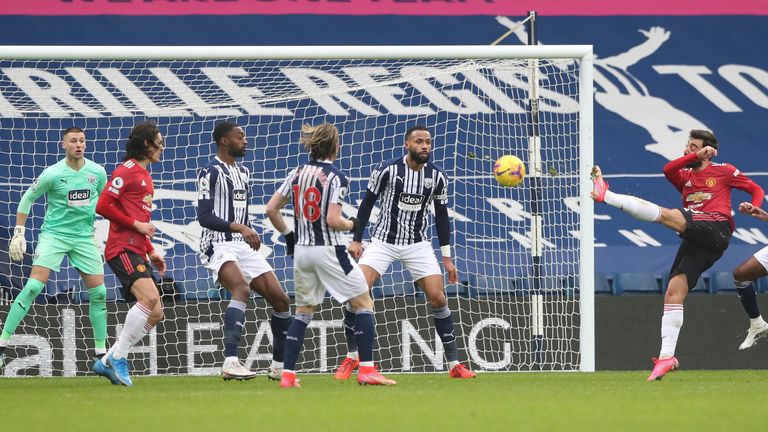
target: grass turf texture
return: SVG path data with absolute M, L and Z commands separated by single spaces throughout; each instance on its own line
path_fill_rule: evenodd
M 628 372 L 482 374 L 475 380 L 450 380 L 446 374 L 389 375 L 399 382 L 395 387 L 360 387 L 353 381 L 337 382 L 329 375 L 300 375 L 303 389 L 283 389 L 263 376 L 244 382 L 223 382 L 219 377 L 136 377 L 132 388 L 114 386 L 101 377 L 0 379 L 1 431 L 109 431 L 128 430 L 144 432 L 253 430 L 258 431 L 414 431 L 607 430 L 672 430 L 676 431 L 731 430 L 758 430 L 765 426 L 764 408 L 768 403 L 768 371 L 683 371 L 674 373 L 659 382 L 645 382 L 648 371 Z

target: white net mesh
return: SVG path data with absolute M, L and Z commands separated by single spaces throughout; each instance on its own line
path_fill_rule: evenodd
M 372 168 L 384 160 L 403 155 L 404 132 L 415 123 L 429 126 L 435 143 L 432 158 L 448 175 L 455 259 L 461 283 L 446 287 L 458 337 L 460 360 L 479 370 L 578 370 L 579 366 L 579 185 L 578 60 L 539 60 L 541 173 L 534 173 L 518 188 L 502 188 L 492 179 L 493 160 L 508 153 L 530 162 L 529 72 L 526 60 L 404 60 L 142 61 L 0 61 L 0 219 L 12 229 L 17 204 L 24 190 L 44 169 L 64 156 L 58 144 L 62 130 L 74 125 L 84 128 L 88 143 L 87 156 L 111 172 L 123 158 L 125 138 L 136 121 L 156 119 L 167 140 L 163 161 L 150 167 L 155 184 L 153 220 L 159 231 L 152 243 L 165 254 L 169 270 L 164 293 L 166 319 L 130 354 L 134 374 L 217 374 L 223 359 L 222 314 L 228 299 L 201 266 L 197 254 L 200 227 L 196 221 L 196 172 L 216 154 L 210 134 L 216 121 L 227 119 L 243 125 L 252 148 L 242 162 L 253 172 L 251 218 L 263 241 L 262 250 L 289 294 L 293 289 L 292 264 L 264 211 L 265 203 L 290 169 L 307 159 L 298 142 L 300 124 L 330 121 L 341 130 L 342 149 L 337 163 L 352 181 L 345 214 L 354 216 Z M 60 273 L 53 273 L 45 291 L 19 327 L 7 352 L 6 375 L 84 375 L 93 352 L 85 286 L 66 260 Z M 385 371 L 427 372 L 445 370 L 441 344 L 436 337 L 428 303 L 399 264 L 394 266 L 374 288 L 378 336 L 375 357 Z M 346 353 L 339 305 L 328 300 L 309 331 L 298 367 L 303 371 L 334 370 Z M 1 319 L 5 319 L 12 299 L 19 293 L 30 271 L 31 257 L 45 210 L 42 198 L 35 204 L 27 224 L 28 256 L 23 265 L 10 262 L 4 246 L 0 253 Z M 267 368 L 270 357 L 269 306 L 258 296 L 250 302 L 240 358 L 253 368 Z M 110 344 L 127 310 L 115 278 L 107 268 Z M 536 206 L 541 214 L 544 249 L 540 260 L 534 259 L 530 248 L 531 214 Z M 534 335 L 532 300 L 542 297 L 543 337 Z M 107 221 L 97 219 L 96 240 L 106 241 Z

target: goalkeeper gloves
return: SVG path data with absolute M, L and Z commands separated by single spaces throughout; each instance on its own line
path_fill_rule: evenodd
M 293 231 L 291 231 L 286 234 L 284 234 L 284 236 L 286 247 L 286 253 L 287 255 L 292 257 L 294 255 L 295 239 L 295 235 Z
M 14 234 L 10 241 L 9 246 L 9 256 L 13 262 L 14 261 L 19 262 L 23 260 L 26 249 L 25 231 L 25 227 L 22 225 L 16 225 L 14 229 Z

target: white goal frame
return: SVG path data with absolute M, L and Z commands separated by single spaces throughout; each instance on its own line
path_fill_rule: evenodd
M 579 87 L 579 171 L 580 257 L 579 295 L 580 321 L 580 372 L 595 372 L 594 243 L 593 202 L 588 195 L 592 187 L 589 175 L 593 161 L 593 51 L 591 45 L 490 46 L 441 46 L 6 46 L 0 47 L 0 58 L 7 60 L 202 60 L 353 59 L 493 59 L 568 58 L 580 61 Z M 529 170 L 529 176 L 541 175 Z

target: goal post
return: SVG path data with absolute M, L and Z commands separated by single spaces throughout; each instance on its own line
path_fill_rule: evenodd
M 62 130 L 74 125 L 86 130 L 86 157 L 104 166 L 109 174 L 122 161 L 127 134 L 137 121 L 156 120 L 167 142 L 162 161 L 150 167 L 155 186 L 152 217 L 158 233 L 152 242 L 166 257 L 169 270 L 163 284 L 165 319 L 131 354 L 132 368 L 135 374 L 215 374 L 223 361 L 222 315 L 229 299 L 199 263 L 197 248 L 200 230 L 195 218 L 197 171 L 216 155 L 211 135 L 215 122 L 228 119 L 244 126 L 250 150 L 241 161 L 252 171 L 250 217 L 264 244 L 261 249 L 287 292 L 293 294 L 293 270 L 280 236 L 266 219 L 265 204 L 289 170 L 307 159 L 298 142 L 301 124 L 328 121 L 340 128 L 342 146 L 336 163 L 351 180 L 345 215 L 354 215 L 376 164 L 403 155 L 404 132 L 415 124 L 427 125 L 433 136 L 432 160 L 443 168 L 449 180 L 449 200 L 454 256 L 461 283 L 446 288 L 456 327 L 460 359 L 479 371 L 594 371 L 594 231 L 589 176 L 593 155 L 592 46 L 545 46 L 304 46 L 234 47 L 0 46 L 0 206 L 0 219 L 6 228 L 0 238 L 0 321 L 27 278 L 44 211 L 43 200 L 34 205 L 27 226 L 28 255 L 22 265 L 9 261 L 6 245 L 21 194 L 45 168 L 64 157 L 58 142 Z M 12 338 L 5 375 L 86 375 L 92 348 L 86 291 L 77 272 L 65 261 Z M 406 270 L 397 264 L 373 287 L 378 335 L 375 357 L 386 372 L 445 372 L 442 349 L 433 327 L 431 309 Z M 346 353 L 339 305 L 327 299 L 313 324 L 297 368 L 325 373 L 334 369 Z M 256 295 L 250 302 L 240 356 L 250 368 L 267 369 L 271 350 L 268 303 Z M 538 107 L 536 167 L 518 188 L 503 188 L 493 180 L 493 161 L 505 154 L 517 155 L 531 168 L 529 106 L 534 93 Z M 107 266 L 110 345 L 128 308 Z M 537 225 L 532 222 L 530 183 L 537 184 Z M 97 218 L 96 242 L 105 242 L 108 223 Z M 536 247 L 536 275 L 529 274 Z M 368 229 L 379 214 L 378 202 Z M 541 339 L 535 350 L 529 341 Z M 290 204 L 283 215 L 292 216 Z

